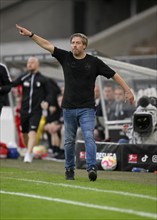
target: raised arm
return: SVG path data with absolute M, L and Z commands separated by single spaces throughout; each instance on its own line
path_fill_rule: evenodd
M 131 104 L 135 103 L 134 102 L 134 96 L 129 87 L 126 83 L 117 72 L 113 77 L 113 80 L 117 81 L 115 82 L 117 83 L 124 89 L 125 93 L 125 97 L 127 101 Z
M 20 26 L 16 24 L 16 28 L 19 30 L 19 34 L 23 36 L 27 36 L 33 39 L 33 41 L 41 47 L 48 51 L 52 54 L 54 51 L 54 45 L 50 43 L 50 42 L 43 38 L 33 33 L 25 28 Z

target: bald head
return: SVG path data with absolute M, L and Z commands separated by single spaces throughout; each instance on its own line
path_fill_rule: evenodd
M 39 62 L 38 58 L 31 56 L 33 57 L 29 57 L 27 61 L 27 70 L 34 73 L 38 71 L 39 66 Z

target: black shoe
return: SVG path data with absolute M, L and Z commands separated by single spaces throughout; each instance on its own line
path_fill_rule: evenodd
M 95 181 L 97 178 L 97 169 L 96 171 L 95 167 L 92 167 L 88 172 L 88 177 L 90 181 Z
M 74 180 L 74 170 L 72 169 L 67 169 L 65 173 L 65 179 L 68 180 Z
M 64 151 L 60 151 L 62 152 L 59 152 L 57 156 L 54 156 L 54 158 L 62 160 L 66 159 L 65 158 L 65 156 Z

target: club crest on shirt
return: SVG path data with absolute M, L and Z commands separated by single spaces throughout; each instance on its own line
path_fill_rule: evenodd
M 86 71 L 87 70 L 91 69 L 91 66 L 88 62 L 85 66 Z
M 41 83 L 40 82 L 36 82 L 36 86 L 39 87 L 41 86 Z
M 23 86 L 28 87 L 30 86 L 30 82 L 26 81 L 24 81 Z

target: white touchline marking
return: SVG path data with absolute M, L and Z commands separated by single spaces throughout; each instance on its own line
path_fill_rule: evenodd
M 132 193 L 120 191 L 108 190 L 104 190 L 95 188 L 87 187 L 82 186 L 74 185 L 59 183 L 48 182 L 44 181 L 40 181 L 28 179 L 24 179 L 8 177 L 2 177 L 0 178 L 9 179 L 13 179 L 18 181 L 33 182 L 31 183 L 43 184 L 59 186 L 72 188 L 86 190 L 98 192 L 105 193 L 117 194 L 119 195 L 135 197 L 145 199 L 153 200 L 157 201 L 157 198 L 155 197 L 139 194 Z
M 17 192 L 13 192 L 5 191 L 1 190 L 0 192 L 1 194 L 14 195 L 23 197 L 27 197 L 32 198 L 44 200 L 58 202 L 68 204 L 79 206 L 91 208 L 99 209 L 103 210 L 119 212 L 124 213 L 131 214 L 144 217 L 148 217 L 156 220 L 157 216 L 155 213 L 149 213 L 145 212 L 137 211 L 130 209 L 125 209 L 119 208 L 108 206 L 104 206 L 98 205 L 87 203 L 80 202 L 69 200 L 62 199 L 58 198 L 54 198 L 43 196 L 36 195 L 24 193 Z

